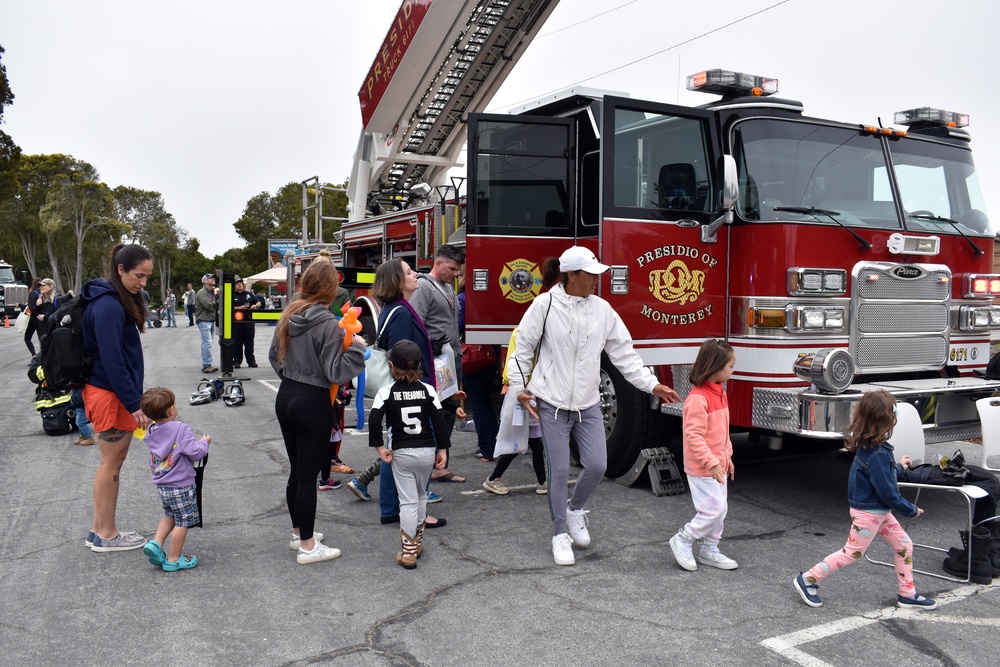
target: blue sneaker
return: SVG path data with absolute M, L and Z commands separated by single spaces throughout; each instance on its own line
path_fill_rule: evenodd
M 90 530 L 87 534 L 85 541 L 85 546 L 92 549 L 95 535 L 94 531 Z
M 427 492 L 426 497 L 426 501 L 428 504 L 441 502 L 443 500 L 443 496 L 437 493 L 433 492 Z
M 802 599 L 808 606 L 816 608 L 822 606 L 822 602 L 818 595 L 818 585 L 814 583 L 808 583 L 801 572 L 793 582 L 796 590 L 800 595 Z
M 198 560 L 196 556 L 182 556 L 176 561 L 163 560 L 162 570 L 166 572 L 172 572 L 184 569 L 191 569 L 198 565 Z
M 931 610 L 935 609 L 939 606 L 935 600 L 919 595 L 912 597 L 905 597 L 901 595 L 897 595 L 897 603 L 898 607 L 904 608 L 908 607 L 926 610 Z
M 368 501 L 372 500 L 372 496 L 368 493 L 367 486 L 360 483 L 357 478 L 353 478 L 348 482 L 347 486 L 350 491 L 361 500 Z
M 162 567 L 167 558 L 160 544 L 155 540 L 149 540 L 142 549 L 151 564 Z

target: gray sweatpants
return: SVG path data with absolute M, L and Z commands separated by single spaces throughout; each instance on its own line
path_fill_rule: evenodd
M 405 448 L 393 451 L 392 472 L 399 499 L 400 527 L 408 536 L 415 537 L 417 528 L 426 518 L 426 486 L 435 462 L 436 450 L 432 447 L 420 447 L 416 448 Z
M 570 453 L 569 441 L 571 436 L 576 440 L 583 469 L 577 479 L 569 507 L 574 510 L 581 510 L 601 481 L 607 466 L 607 454 L 604 422 L 599 403 L 582 411 L 558 410 L 538 397 L 538 408 L 548 468 L 548 497 L 550 512 L 553 523 L 553 536 L 566 532 L 566 518 Z

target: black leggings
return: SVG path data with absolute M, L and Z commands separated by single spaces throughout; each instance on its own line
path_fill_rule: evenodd
M 36 354 L 36 350 L 33 343 L 33 338 L 35 335 L 38 328 L 38 321 L 35 317 L 34 313 L 32 313 L 29 320 L 24 336 L 24 341 L 33 358 Z
M 328 389 L 284 379 L 281 383 L 275 405 L 275 409 L 290 464 L 289 478 L 286 487 L 286 499 L 293 528 L 299 528 L 302 541 L 313 537 L 317 499 L 317 478 L 325 460 L 329 462 L 330 434 L 334 424 L 333 413 Z
M 543 442 L 541 438 L 529 438 L 528 443 L 532 456 L 532 463 L 538 484 L 542 484 L 546 482 L 546 473 Z M 518 454 L 506 454 L 498 457 L 495 468 L 492 474 L 489 478 L 490 481 L 500 478 Z

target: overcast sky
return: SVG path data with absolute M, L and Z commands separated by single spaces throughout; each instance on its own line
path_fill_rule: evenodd
M 127 185 L 162 192 L 167 208 L 209 256 L 243 244 L 232 228 L 251 196 L 317 175 L 324 181 L 343 181 L 349 176 L 361 123 L 357 93 L 400 4 L 400 0 L 174 0 L 170 2 L 49 0 L 0 0 L 0 43 L 15 102 L 5 113 L 4 129 L 27 154 L 64 153 L 92 163 L 110 186 Z M 683 90 L 684 76 L 702 69 L 720 67 L 780 78 L 781 96 L 803 101 L 806 114 L 850 122 L 891 124 L 894 111 L 925 105 L 969 113 L 975 159 L 990 213 L 1000 216 L 1000 118 L 995 67 L 1000 60 L 1000 4 L 992 0 L 953 2 L 862 0 L 823 2 L 815 0 L 563 0 L 489 106 L 498 113 L 543 94 L 578 84 L 663 102 L 697 105 L 711 98 Z

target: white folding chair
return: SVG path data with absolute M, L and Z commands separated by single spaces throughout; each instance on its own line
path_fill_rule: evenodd
M 976 406 L 980 416 L 982 439 L 982 458 L 981 467 L 995 473 L 1000 472 L 1000 468 L 992 467 L 988 464 L 988 457 L 1000 456 L 1000 397 L 989 397 L 976 400 Z
M 918 412 L 912 404 L 901 402 L 897 404 L 897 423 L 889 440 L 894 449 L 897 462 L 905 455 L 910 455 L 913 466 L 925 462 L 925 443 L 923 426 Z M 972 558 L 971 537 L 973 525 L 973 508 L 974 500 L 986 497 L 988 493 L 980 487 L 970 485 L 950 486 L 905 482 L 898 482 L 900 489 L 911 488 L 917 490 L 913 503 L 918 504 L 920 493 L 925 490 L 960 494 L 967 504 L 967 511 L 964 519 L 965 529 L 970 536 L 970 543 L 967 549 L 968 562 L 965 580 L 947 575 L 913 568 L 913 571 L 928 576 L 963 583 L 971 582 L 971 564 Z M 914 542 L 912 546 L 945 553 L 948 549 Z M 893 567 L 895 563 L 873 559 L 866 552 L 866 558 L 869 562 Z M 904 525 L 909 533 L 907 520 Z

